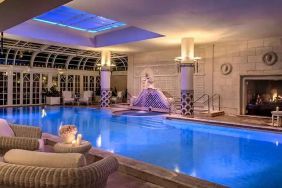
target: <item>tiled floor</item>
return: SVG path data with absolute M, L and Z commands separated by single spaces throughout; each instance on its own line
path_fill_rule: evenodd
M 161 188 L 161 186 L 158 186 L 148 182 L 146 182 L 142 180 L 126 174 L 119 172 L 115 172 L 109 176 L 107 184 L 107 188 Z M 53 147 L 49 145 L 45 145 L 44 150 L 46 152 L 53 152 Z
M 242 127 L 267 130 L 282 132 L 282 127 L 274 126 L 272 126 L 272 123 L 271 118 L 249 117 L 251 116 L 232 116 L 222 115 L 224 116 L 211 117 L 199 115 L 195 115 L 194 117 L 184 117 L 180 115 L 176 114 L 172 114 L 167 116 L 168 118 L 177 119 L 181 119 L 195 121 L 202 121 L 211 123 L 215 124 L 233 126 L 238 127 Z
M 132 176 L 129 176 L 125 174 L 119 172 L 115 172 L 117 173 L 114 173 L 109 177 L 107 185 L 107 188 L 160 188 L 160 186 L 155 185 L 136 178 Z

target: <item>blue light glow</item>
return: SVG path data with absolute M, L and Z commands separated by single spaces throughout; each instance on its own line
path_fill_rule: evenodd
M 49 24 L 70 28 L 75 30 L 84 31 L 92 33 L 95 33 L 103 31 L 109 30 L 127 25 L 125 23 L 116 21 L 99 16 L 79 10 L 75 9 L 65 6 L 61 6 L 37 17 L 33 18 L 33 20 Z

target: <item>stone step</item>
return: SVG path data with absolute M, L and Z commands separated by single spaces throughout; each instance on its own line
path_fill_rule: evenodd
M 131 105 L 128 103 L 120 103 L 118 104 L 113 104 L 110 106 L 117 108 L 127 108 Z
M 200 113 L 200 114 L 205 116 L 212 117 L 221 116 L 225 114 L 224 111 L 211 111 L 209 114 L 207 111 L 205 112 Z

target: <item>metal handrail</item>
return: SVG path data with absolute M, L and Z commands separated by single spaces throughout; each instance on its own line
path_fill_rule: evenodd
M 207 96 L 207 100 L 201 103 L 205 104 L 207 101 L 208 107 L 208 113 L 210 113 L 210 98 L 209 94 L 203 94 L 203 95 L 194 101 L 192 102 L 194 103 L 198 102 L 198 101 L 206 96 Z
M 218 109 L 220 112 L 220 104 L 221 106 L 220 99 L 221 99 L 219 94 L 214 94 L 214 96 L 213 94 L 211 98 L 212 102 L 212 108 L 214 111 L 214 105 L 215 107 L 214 103 L 214 99 L 217 98 L 218 100 Z
M 194 101 L 193 103 L 199 102 L 198 101 L 206 96 L 208 97 L 208 100 L 210 98 L 208 94 L 203 94 L 202 96 L 195 100 Z M 207 102 L 207 100 L 204 102 L 203 103 Z

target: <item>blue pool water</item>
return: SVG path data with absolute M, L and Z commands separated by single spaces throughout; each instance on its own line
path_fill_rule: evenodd
M 40 107 L 24 107 L 22 108 L 10 108 L 0 109 L 0 118 L 4 118 L 13 123 L 32 125 L 37 125 L 45 132 L 56 134 L 60 124 L 73 124 L 77 125 L 79 132 L 83 134 L 85 140 L 89 140 L 94 146 L 119 154 L 166 168 L 175 171 L 221 184 L 232 187 L 282 187 L 282 135 L 276 133 L 215 126 L 200 123 L 172 120 L 168 120 L 161 116 L 146 117 L 120 116 L 114 116 L 108 111 L 88 108 L 68 107 L 47 107 L 44 114 Z

